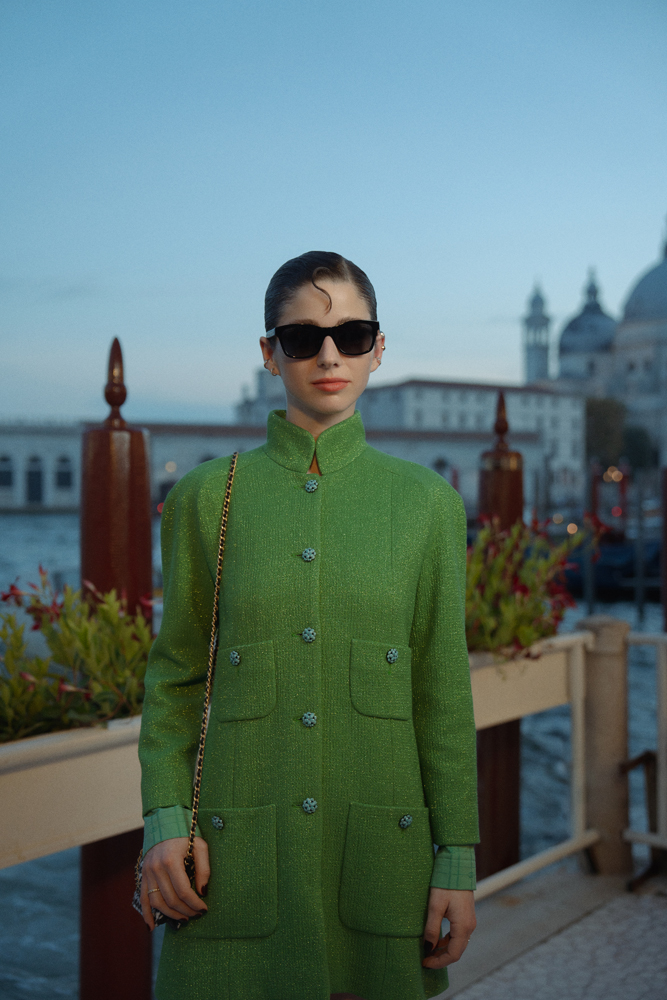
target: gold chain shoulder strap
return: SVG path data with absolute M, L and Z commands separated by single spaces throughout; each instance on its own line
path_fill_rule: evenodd
M 235 452 L 232 457 L 223 502 L 214 593 L 214 598 L 203 713 L 195 771 L 192 816 L 187 851 L 185 858 L 185 868 L 191 879 L 194 874 L 194 860 L 193 851 L 199 804 L 204 753 L 210 704 L 219 638 L 219 599 L 225 540 L 233 481 L 239 452 Z

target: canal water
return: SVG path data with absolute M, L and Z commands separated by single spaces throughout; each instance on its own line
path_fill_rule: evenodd
M 77 997 L 79 850 L 73 849 L 0 871 L 0 1000 L 45 1000 Z M 521 852 L 524 858 L 567 838 L 569 831 L 569 710 L 564 706 L 522 720 Z M 78 519 L 76 515 L 0 515 L 0 590 L 17 580 L 21 586 L 37 580 L 40 561 L 59 585 L 78 583 Z M 656 746 L 656 698 L 654 652 L 650 647 L 631 647 L 629 668 L 630 752 L 633 756 Z M 652 632 L 662 630 L 662 613 L 659 605 L 647 604 L 644 623 L 638 623 L 635 606 L 625 603 L 599 605 L 597 609 L 629 622 L 634 630 Z M 637 770 L 631 773 L 631 821 L 634 828 L 646 828 L 642 776 Z M 577 607 L 568 612 L 562 631 L 573 631 L 584 612 Z M 647 852 L 637 845 L 635 859 L 638 866 L 646 864 Z M 154 936 L 155 956 L 159 955 L 162 931 Z M 155 565 L 159 567 L 159 551 L 155 551 Z

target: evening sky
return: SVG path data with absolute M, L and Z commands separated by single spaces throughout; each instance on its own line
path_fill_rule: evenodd
M 336 3 L 198 0 L 107 0 L 5 0 L 0 5 L 1 305 L 0 418 L 99 417 L 105 412 L 100 393 L 110 339 L 120 336 L 126 359 L 129 418 L 224 421 L 259 363 L 257 339 L 263 330 L 263 293 L 271 274 L 285 259 L 311 249 L 337 250 L 365 268 L 375 285 L 388 346 L 376 383 L 412 376 L 521 381 L 520 318 L 535 279 L 541 281 L 556 328 L 579 307 L 587 268 L 597 266 L 604 306 L 616 316 L 636 276 L 658 259 L 667 208 L 667 7 L 663 0 L 470 0 L 454 3 L 444 0 L 340 0 Z

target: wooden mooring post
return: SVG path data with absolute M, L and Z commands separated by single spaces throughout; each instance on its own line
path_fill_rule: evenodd
M 588 826 L 600 832 L 602 839 L 587 850 L 594 870 L 604 875 L 626 875 L 632 872 L 631 845 L 623 839 L 623 833 L 629 824 L 629 799 L 627 769 L 623 768 L 628 756 L 627 637 L 630 630 L 630 624 L 603 614 L 586 617 L 578 623 L 578 628 L 595 634 L 595 647 L 586 653 L 585 704 L 586 818 Z
M 477 738 L 478 772 L 478 793 L 481 841 L 476 850 L 478 879 L 484 878 L 518 862 L 520 849 L 520 719 L 478 731 Z M 494 448 L 482 454 L 479 484 L 479 516 L 498 518 L 501 530 L 507 529 L 523 518 L 523 465 L 521 453 L 510 450 L 505 438 L 508 428 L 504 395 L 499 392 L 494 430 L 497 437 Z
M 103 426 L 87 430 L 83 436 L 81 507 L 81 580 L 91 582 L 100 593 L 114 589 L 127 600 L 128 613 L 150 615 L 150 604 L 141 600 L 152 598 L 152 567 L 150 481 L 146 432 L 128 426 L 119 411 L 126 398 L 121 347 L 116 338 L 111 347 L 105 398 L 112 409 Z M 142 844 L 143 831 L 139 829 L 82 846 L 80 918 L 80 1000 L 150 1000 L 152 989 L 152 941 L 139 916 L 130 906 L 134 885 L 134 866 Z

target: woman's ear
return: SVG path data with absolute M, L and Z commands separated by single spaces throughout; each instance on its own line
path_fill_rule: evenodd
M 276 376 L 280 374 L 277 364 L 274 357 L 275 350 L 268 337 L 262 336 L 260 339 L 260 346 L 264 360 L 264 366 L 271 374 Z
M 370 370 L 372 372 L 376 370 L 381 365 L 383 351 L 385 350 L 385 337 L 382 332 L 378 332 L 375 344 L 373 358 Z

